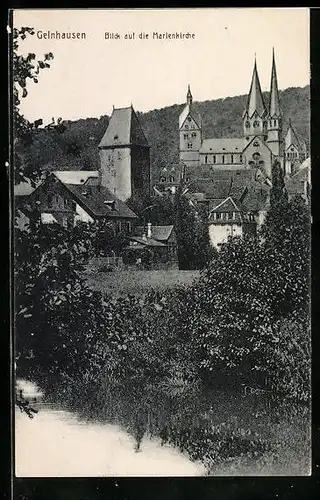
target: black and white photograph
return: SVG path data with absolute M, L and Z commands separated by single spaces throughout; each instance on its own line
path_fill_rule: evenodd
M 309 8 L 286 8 L 74 9 L 15 9 L 10 29 L 12 160 L 8 165 L 11 186 L 12 264 L 12 348 L 14 443 L 14 473 L 17 478 L 106 477 L 311 476 L 311 189 Z

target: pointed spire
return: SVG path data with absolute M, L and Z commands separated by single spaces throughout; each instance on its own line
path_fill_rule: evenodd
M 269 112 L 271 119 L 274 115 L 275 116 L 279 117 L 281 114 L 279 97 L 277 77 L 275 59 L 274 47 L 273 49 L 272 54 L 272 69 L 271 74 L 270 97 Z
M 263 97 L 257 69 L 256 56 L 255 56 L 253 73 L 252 78 L 250 89 L 247 102 L 246 111 L 251 118 L 255 111 L 261 118 L 266 112 L 266 108 Z
M 300 148 L 300 142 L 298 138 L 292 125 L 291 119 L 289 119 L 289 122 L 287 132 L 285 138 L 285 147 L 288 148 L 292 145 L 296 146 L 296 147 Z
M 188 83 L 187 99 L 187 104 L 191 105 L 193 100 L 192 94 L 191 93 L 190 86 Z

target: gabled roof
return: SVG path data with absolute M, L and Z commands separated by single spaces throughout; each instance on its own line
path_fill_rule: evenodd
M 289 124 L 285 137 L 285 147 L 286 149 L 290 147 L 290 146 L 294 146 L 298 149 L 301 149 L 301 146 L 298 138 L 296 133 L 293 128 L 291 121 L 290 120 Z
M 241 211 L 241 209 L 231 197 L 229 197 L 224 200 L 214 207 L 212 208 L 211 212 L 224 212 Z
M 80 185 L 85 183 L 90 178 L 98 178 L 99 176 L 99 172 L 97 171 L 73 171 L 69 170 L 71 171 L 53 171 L 53 174 L 62 182 L 68 184 Z
M 262 93 L 257 68 L 256 60 L 255 59 L 253 72 L 250 89 L 244 114 L 248 113 L 249 118 L 253 116 L 255 112 L 262 118 L 267 112 Z
M 138 236 L 133 236 L 135 235 L 129 237 L 130 240 L 135 241 L 141 244 L 142 245 L 156 247 L 166 247 L 166 245 L 152 238 L 145 238 Z
M 109 190 L 103 186 L 85 186 L 73 184 L 63 184 L 67 190 L 71 193 L 73 197 L 79 205 L 93 217 L 123 218 L 128 219 L 136 219 L 137 215 L 122 201 L 118 198 Z
M 200 153 L 212 153 L 210 154 L 217 153 L 242 153 L 245 146 L 244 138 L 212 138 L 210 139 L 203 139 L 202 145 L 200 149 Z
M 276 68 L 274 50 L 273 48 L 272 62 L 271 81 L 270 89 L 270 93 L 269 112 L 270 118 L 276 117 L 280 117 L 282 114 L 280 109 L 280 105 L 278 87 Z
M 197 110 L 194 104 L 190 104 L 186 104 L 184 108 L 179 117 L 179 128 L 180 130 L 189 115 L 191 116 L 198 126 L 200 128 L 201 128 L 202 122 L 200 113 Z
M 113 110 L 107 129 L 100 142 L 98 147 L 103 148 L 121 146 L 137 145 L 149 147 L 148 143 L 137 116 L 132 106 L 125 108 L 118 108 Z
M 151 237 L 156 240 L 161 241 L 167 241 L 169 238 L 175 226 L 171 225 L 152 225 L 151 228 Z M 139 236 L 143 236 L 142 235 L 146 230 L 147 229 L 142 226 L 137 226 L 134 231 L 135 235 Z

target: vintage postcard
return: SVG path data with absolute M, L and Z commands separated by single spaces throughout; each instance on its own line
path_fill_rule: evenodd
M 15 446 L 14 468 L 16 477 L 216 476 L 305 476 L 311 474 L 310 193 L 310 107 L 309 10 L 305 8 L 186 9 L 84 9 L 13 10 L 9 35 L 11 59 L 12 156 L 11 161 L 13 248 L 13 350 Z

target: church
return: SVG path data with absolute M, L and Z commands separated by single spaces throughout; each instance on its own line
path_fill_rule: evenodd
M 267 177 L 271 179 L 271 167 L 276 159 L 280 162 L 288 176 L 293 175 L 307 156 L 307 149 L 305 141 L 296 135 L 291 121 L 285 134 L 283 128 L 283 114 L 280 103 L 274 50 L 272 56 L 271 78 L 269 102 L 265 102 L 261 89 L 256 60 L 255 59 L 250 88 L 245 108 L 241 118 L 243 126 L 243 136 L 228 138 L 229 137 L 203 139 L 202 120 L 200 115 L 194 108 L 190 85 L 188 88 L 186 104 L 179 118 L 179 151 L 180 161 L 186 166 L 185 174 L 190 181 L 200 179 L 209 179 L 218 171 L 230 171 L 250 169 L 258 170 Z

